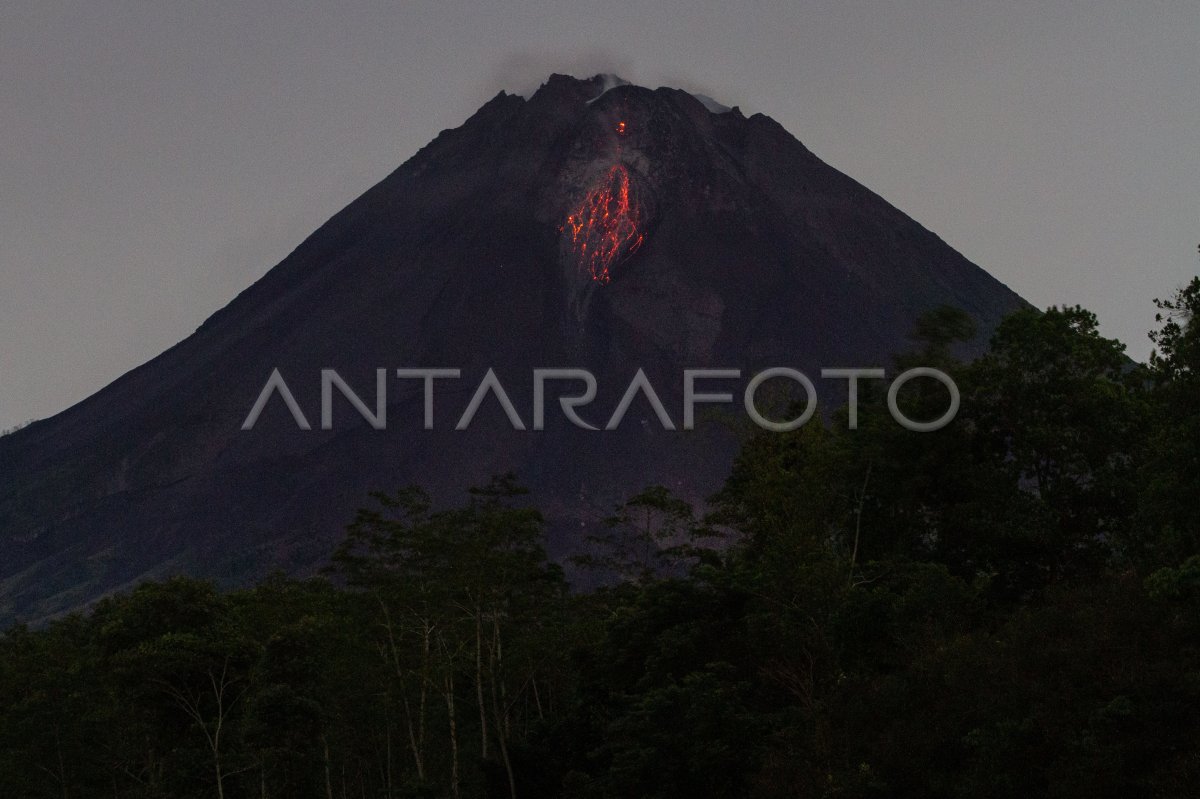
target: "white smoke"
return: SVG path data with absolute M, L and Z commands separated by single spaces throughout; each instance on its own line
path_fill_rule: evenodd
M 711 83 L 697 81 L 690 77 L 659 70 L 649 71 L 639 70 L 631 58 L 625 55 L 599 49 L 581 53 L 564 51 L 522 52 L 513 53 L 503 58 L 492 72 L 490 79 L 478 99 L 480 104 L 502 90 L 528 99 L 553 73 L 568 74 L 578 78 L 588 78 L 599 75 L 605 80 L 601 93 L 626 83 L 652 88 L 663 86 L 684 90 L 693 95 L 711 111 L 718 114 L 728 111 L 733 102 L 739 103 L 744 112 L 750 113 L 740 98 L 748 96 L 721 82 Z
M 494 70 L 488 93 L 489 97 L 501 90 L 528 98 L 554 73 L 567 74 L 582 78 L 598 75 L 615 78 L 628 79 L 635 72 L 631 60 L 600 50 L 582 53 L 524 52 L 507 55 Z

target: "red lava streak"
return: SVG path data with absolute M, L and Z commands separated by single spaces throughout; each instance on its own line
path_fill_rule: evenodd
M 567 217 L 563 230 L 569 231 L 577 262 L 595 281 L 605 285 L 611 278 L 610 269 L 622 258 L 635 252 L 643 242 L 640 209 L 630 195 L 630 178 L 627 168 L 621 163 L 610 168 L 604 178 L 591 188 L 577 209 Z

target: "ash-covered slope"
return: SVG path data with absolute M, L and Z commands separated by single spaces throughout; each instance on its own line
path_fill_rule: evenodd
M 685 92 L 555 76 L 528 100 L 501 93 L 456 130 L 445 131 L 405 164 L 330 220 L 274 269 L 178 345 L 69 410 L 0 440 L 0 620 L 43 618 L 146 577 L 185 572 L 237 583 L 277 568 L 302 571 L 322 562 L 367 491 L 421 482 L 443 499 L 500 471 L 515 470 L 551 518 L 554 552 L 571 552 L 586 524 L 647 483 L 667 483 L 688 497 L 701 497 L 719 485 L 735 450 L 735 438 L 717 422 L 691 432 L 666 432 L 641 400 L 615 432 L 587 432 L 567 425 L 551 399 L 546 431 L 514 431 L 491 397 L 466 432 L 452 429 L 485 370 L 494 368 L 530 427 L 533 367 L 584 367 L 596 373 L 600 392 L 583 417 L 602 426 L 637 369 L 644 368 L 679 426 L 683 368 L 793 366 L 815 376 L 821 366 L 881 365 L 902 348 L 918 314 L 941 303 L 963 307 L 988 331 L 1020 298 L 872 192 L 823 163 L 772 119 L 706 104 Z M 424 431 L 421 381 L 388 379 L 388 429 L 375 430 L 338 395 L 333 430 L 320 430 L 320 369 L 333 367 L 373 407 L 377 368 L 457 367 L 464 377 L 437 383 L 435 427 Z M 279 367 L 314 429 L 299 430 L 280 398 L 274 396 L 252 431 L 240 428 L 272 370 Z

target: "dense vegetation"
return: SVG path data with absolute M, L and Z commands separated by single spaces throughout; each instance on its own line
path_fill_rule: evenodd
M 998 328 L 988 355 L 968 365 L 953 361 L 953 343 L 970 332 L 963 316 L 946 310 L 924 319 L 909 363 L 941 366 L 953 374 L 964 395 L 959 418 L 937 434 L 915 435 L 892 422 L 878 393 L 864 390 L 854 431 L 843 411 L 792 433 L 751 435 L 705 519 L 664 489 L 652 487 L 617 509 L 585 563 L 611 579 L 603 590 L 572 593 L 542 549 L 542 520 L 509 476 L 473 491 L 462 507 L 435 509 L 418 489 L 377 495 L 351 526 L 326 579 L 271 579 L 251 590 L 226 593 L 187 578 L 147 584 L 41 629 L 12 628 L 0 640 L 0 796 L 11 797 L 992 797 L 1200 796 L 1200 320 L 1200 278 L 1161 306 L 1155 354 L 1147 366 L 1132 365 L 1080 307 L 1017 312 Z M 940 415 L 946 393 L 932 381 L 918 381 L 901 401 L 911 417 Z

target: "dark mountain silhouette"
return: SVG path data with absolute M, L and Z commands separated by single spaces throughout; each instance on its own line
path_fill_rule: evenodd
M 515 431 L 490 396 L 466 432 L 453 427 L 487 368 L 494 368 L 529 427 L 533 367 L 587 367 L 596 374 L 600 392 L 580 415 L 602 426 L 640 366 L 679 426 L 683 369 L 793 366 L 814 377 L 826 400 L 838 390 L 816 377 L 823 366 L 882 366 L 902 348 L 919 314 L 942 303 L 962 307 L 979 322 L 982 337 L 1020 298 L 874 193 L 823 163 L 771 118 L 723 109 L 680 90 L 644 88 L 555 75 L 529 100 L 501 92 L 459 128 L 444 132 L 392 174 L 332 218 L 282 262 L 182 342 L 75 407 L 0 439 L 0 619 L 38 620 L 149 577 L 185 571 L 236 584 L 277 568 L 302 572 L 322 562 L 368 491 L 421 482 L 442 498 L 510 469 L 531 489 L 550 520 L 552 553 L 576 550 L 586 526 L 647 483 L 662 483 L 693 499 L 716 489 L 736 449 L 737 434 L 717 421 L 703 421 L 694 432 L 667 432 L 640 398 L 617 431 L 596 433 L 568 426 L 549 392 L 546 431 Z M 320 429 L 320 369 L 333 367 L 373 409 L 377 368 L 458 367 L 463 379 L 436 382 L 435 429 L 424 431 L 422 382 L 388 377 L 388 429 L 376 431 L 337 393 L 332 431 Z M 269 375 L 277 366 L 314 429 L 300 431 L 278 395 L 270 399 L 253 431 L 240 429 Z

